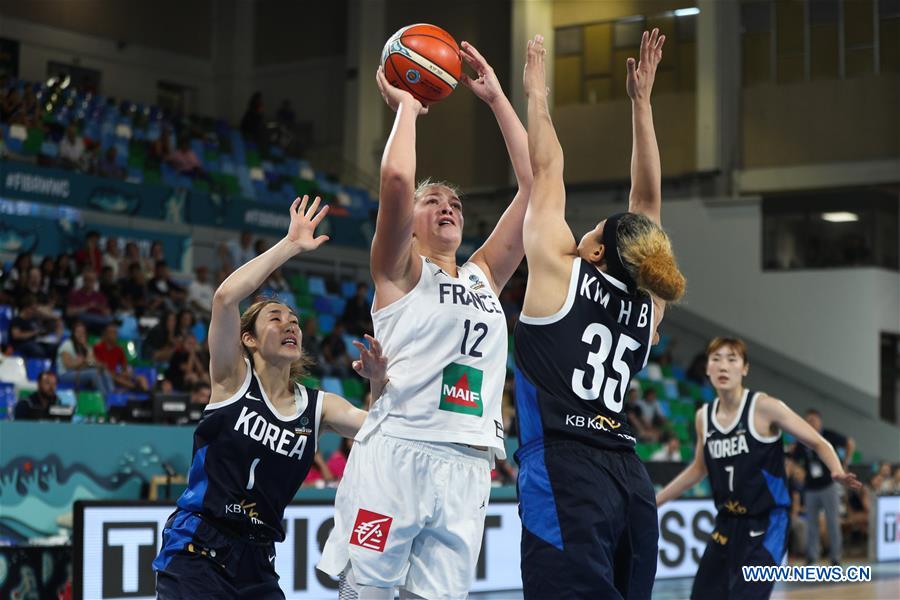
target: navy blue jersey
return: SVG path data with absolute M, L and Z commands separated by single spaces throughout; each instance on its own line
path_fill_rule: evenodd
M 785 458 L 781 433 L 774 435 L 764 435 L 756 430 L 754 424 L 755 404 L 760 394 L 745 389 L 737 420 L 725 427 L 717 419 L 718 398 L 703 408 L 703 416 L 705 436 L 703 451 L 714 499 L 717 509 L 738 516 L 759 516 L 776 507 L 789 507 L 790 503 L 785 471 Z
M 652 341 L 653 323 L 653 305 L 651 297 L 644 292 L 627 290 L 626 285 L 577 257 L 573 262 L 568 292 L 563 307 L 553 316 L 538 318 L 521 315 L 515 331 L 515 356 L 518 369 L 516 383 L 517 412 L 522 446 L 537 439 L 576 440 L 605 449 L 633 449 L 635 440 L 624 411 L 624 398 L 632 377 L 645 366 Z
M 321 391 L 298 385 L 295 392 L 297 407 L 295 415 L 283 416 L 275 410 L 248 362 L 246 377 L 239 391 L 228 400 L 209 405 L 195 431 L 192 462 L 187 489 L 177 501 L 179 509 L 200 514 L 204 520 L 240 536 L 282 541 L 285 536 L 282 520 L 285 507 L 291 502 L 310 469 L 316 450 L 323 395 Z

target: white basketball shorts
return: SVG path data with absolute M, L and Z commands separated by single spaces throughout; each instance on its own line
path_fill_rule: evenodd
M 483 536 L 485 514 L 490 492 L 490 465 L 488 452 L 457 444 L 415 441 L 387 436 L 377 429 L 363 441 L 354 444 L 335 500 L 335 523 L 317 567 L 336 578 L 350 565 L 356 584 L 385 588 L 400 587 L 429 599 L 465 599 L 474 576 Z

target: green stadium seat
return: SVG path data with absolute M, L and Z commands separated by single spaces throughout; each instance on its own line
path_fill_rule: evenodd
M 106 417 L 106 406 L 103 395 L 99 392 L 83 391 L 77 393 L 76 414 L 85 417 Z
M 660 444 L 656 443 L 646 443 L 640 442 L 636 444 L 635 450 L 639 457 L 643 461 L 649 461 L 651 457 L 661 446 Z
M 363 397 L 365 393 L 365 387 L 361 380 L 357 378 L 346 378 L 342 380 L 343 394 L 345 398 L 352 399 L 359 399 Z

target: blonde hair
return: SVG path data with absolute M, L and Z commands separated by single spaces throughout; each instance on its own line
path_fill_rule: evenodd
M 638 288 L 643 289 L 668 302 L 678 301 L 685 293 L 686 281 L 677 264 L 669 237 L 661 227 L 646 216 L 635 213 L 626 213 L 619 220 L 616 239 L 619 254 L 628 273 L 636 283 Z
M 258 300 L 245 310 L 240 319 L 240 334 L 241 344 L 252 366 L 254 365 L 252 352 L 243 342 L 243 336 L 246 332 L 255 337 L 256 337 L 255 326 L 258 318 L 262 310 L 267 306 L 273 304 L 284 304 L 278 300 L 273 298 L 264 298 Z M 290 364 L 290 377 L 292 382 L 298 382 L 308 375 L 308 369 L 313 364 L 313 360 L 304 352 L 301 345 L 301 357 Z M 294 316 L 297 316 L 295 312 L 289 309 Z
M 448 189 L 455 196 L 460 199 L 462 198 L 461 190 L 455 185 L 446 181 L 438 180 L 433 180 L 429 177 L 419 182 L 414 193 L 414 200 L 418 200 L 425 195 L 428 189 L 434 187 L 443 187 Z

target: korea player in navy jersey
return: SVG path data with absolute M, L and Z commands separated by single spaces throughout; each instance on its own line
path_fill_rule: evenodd
M 715 338 L 707 347 L 707 374 L 718 395 L 715 400 L 697 411 L 695 421 L 697 444 L 693 463 L 656 495 L 658 506 L 677 497 L 708 475 L 718 513 L 713 531 L 695 577 L 691 595 L 691 599 L 766 599 L 771 595 L 774 582 L 749 582 L 744 580 L 741 566 L 779 566 L 785 556 L 791 502 L 787 488 L 782 432 L 787 432 L 814 451 L 830 471 L 833 481 L 858 490 L 860 484 L 854 475 L 845 471 L 832 445 L 783 402 L 764 393 L 749 390 L 742 385 L 749 368 L 745 342 L 735 338 Z
M 660 227 L 661 170 L 650 105 L 650 95 L 657 65 L 661 58 L 664 39 L 656 30 L 642 37 L 639 64 L 629 58 L 627 84 L 633 112 L 632 186 L 628 211 L 603 220 L 577 244 L 565 219 L 565 189 L 563 179 L 563 154 L 550 119 L 544 71 L 543 37 L 529 41 L 524 81 L 528 102 L 528 136 L 534 183 L 523 231 L 529 275 L 523 310 L 515 332 L 517 412 L 520 434 L 518 490 L 522 523 L 522 573 L 525 598 L 650 598 L 657 562 L 657 517 L 652 484 L 634 449 L 635 439 L 622 408 L 631 377 L 644 367 L 666 303 L 681 298 L 686 283 L 677 266 L 668 237 Z
M 307 196 L 292 203 L 288 235 L 267 251 L 239 268 L 223 282 L 214 295 L 209 335 L 212 396 L 196 432 L 188 484 L 163 532 L 163 546 L 153 565 L 157 575 L 157 594 L 161 600 L 213 598 L 284 599 L 274 568 L 274 543 L 284 540 L 283 513 L 306 476 L 315 455 L 319 432 L 327 428 L 347 437 L 355 435 L 367 415 L 340 397 L 295 383 L 306 360 L 301 349 L 301 334 L 296 314 L 286 306 L 274 300 L 257 301 L 240 316 L 237 304 L 256 290 L 273 271 L 295 255 L 314 250 L 328 239 L 325 235 L 314 237 L 314 230 L 328 211 L 327 206 L 318 211 L 318 197 L 307 211 Z M 373 395 L 377 398 L 384 386 L 386 364 L 374 339 L 369 339 L 371 350 L 362 349 L 361 358 L 353 364 L 358 373 L 373 379 Z

